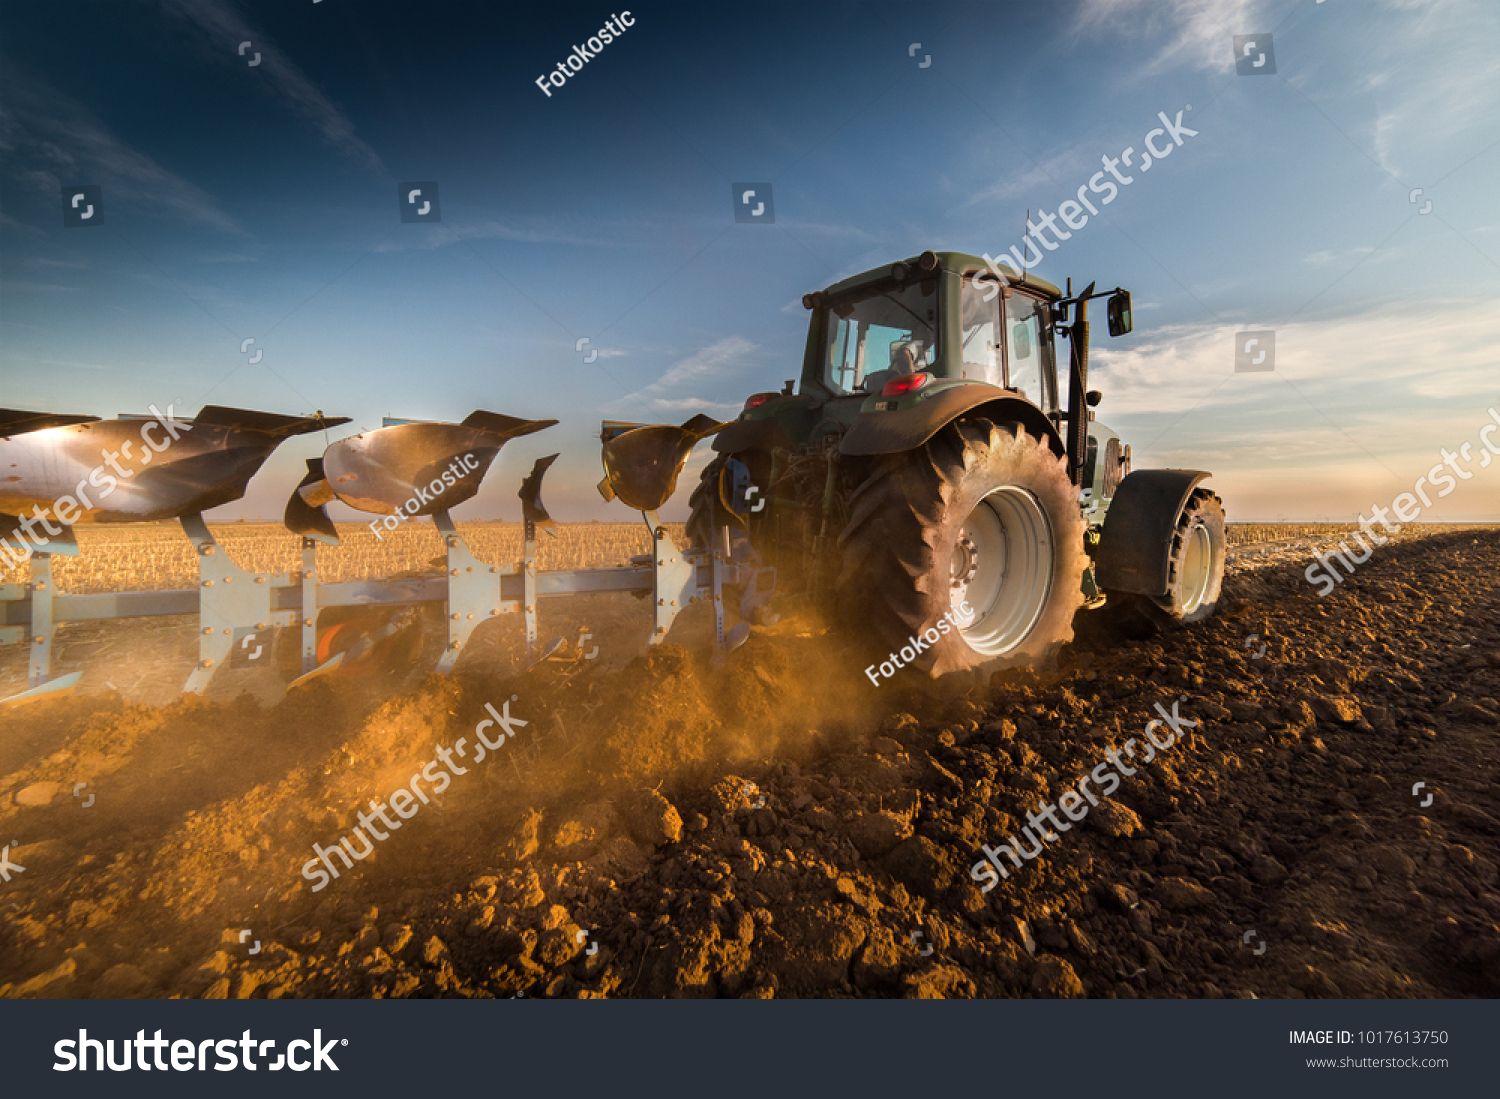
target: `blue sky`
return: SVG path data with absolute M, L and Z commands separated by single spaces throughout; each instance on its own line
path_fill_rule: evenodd
M 597 498 L 599 419 L 680 422 L 699 410 L 728 417 L 748 395 L 798 375 L 805 333 L 802 293 L 929 247 L 995 253 L 1020 243 L 1027 211 L 1054 210 L 1167 115 L 1196 130 L 1038 266 L 1041 277 L 1133 290 L 1136 332 L 1112 341 L 1096 323 L 1093 384 L 1106 393 L 1098 415 L 1132 444 L 1136 464 L 1212 469 L 1232 520 L 1343 519 L 1406 490 L 1448 449 L 1473 441 L 1499 400 L 1500 280 L 1500 6 L 1476 0 L 1089 1 L 1050 4 L 642 3 L 630 28 L 548 98 L 535 83 L 622 9 L 589 4 L 452 3 L 6 0 L 0 18 L 0 405 L 111 416 L 171 400 L 352 416 L 348 432 L 388 416 L 458 420 L 477 407 L 562 423 L 509 446 L 462 518 L 517 518 L 516 490 L 533 457 L 561 450 L 545 495 L 559 519 L 631 518 Z M 284 443 L 241 501 L 210 516 L 276 518 L 318 436 Z M 1500 471 L 1477 471 L 1428 513 L 1435 518 L 1496 518 Z M 101 185 L 105 223 L 89 230 L 62 227 L 60 188 Z M 441 223 L 401 224 L 397 183 L 430 180 L 440 184 Z M 731 184 L 772 181 L 775 225 L 736 224 Z M 1275 330 L 1276 370 L 1235 373 L 1236 332 Z M 1237 75 L 1232 38 L 1271 34 L 1275 75 Z M 705 445 L 666 514 L 680 518 Z

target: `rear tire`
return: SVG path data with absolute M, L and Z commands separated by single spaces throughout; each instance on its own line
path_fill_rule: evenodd
M 1049 664 L 1063 644 L 1072 639 L 1072 617 L 1082 601 L 1081 580 L 1087 559 L 1077 490 L 1068 478 L 1065 461 L 1020 426 L 975 418 L 948 425 L 916 450 L 878 459 L 851 499 L 851 519 L 840 539 L 842 565 L 835 596 L 835 611 L 853 636 L 870 640 L 872 655 L 898 654 L 921 634 L 926 650 L 901 661 L 931 679 L 985 679 L 996 670 Z M 941 626 L 950 611 L 955 619 L 946 633 Z

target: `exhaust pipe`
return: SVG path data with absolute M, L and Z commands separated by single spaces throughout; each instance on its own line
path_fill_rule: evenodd
M 1092 281 L 1078 298 L 1074 322 L 1068 329 L 1070 337 L 1068 417 L 1067 444 L 1069 478 L 1075 486 L 1080 484 L 1087 455 L 1089 414 L 1086 402 L 1089 341 L 1089 327 L 1086 317 L 1088 300 L 1094 289 Z

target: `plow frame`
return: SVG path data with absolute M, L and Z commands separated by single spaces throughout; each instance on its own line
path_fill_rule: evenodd
M 679 549 L 653 510 L 641 512 L 653 542 L 649 559 L 621 567 L 536 571 L 537 521 L 525 521 L 523 558 L 512 568 L 486 562 L 475 556 L 445 510 L 431 515 L 445 546 L 444 576 L 321 583 L 317 576 L 316 538 L 301 537 L 301 570 L 280 574 L 255 573 L 238 566 L 212 534 L 199 512 L 178 519 L 199 557 L 196 589 L 69 594 L 56 590 L 50 553 L 38 553 L 30 560 L 30 583 L 0 585 L 0 644 L 29 644 L 28 689 L 0 703 L 24 703 L 73 690 L 82 672 L 51 678 L 52 650 L 57 628 L 64 623 L 178 615 L 198 616 L 199 657 L 182 690 L 202 695 L 237 647 L 256 643 L 269 654 L 272 630 L 300 626 L 302 680 L 316 673 L 317 611 L 333 607 L 442 607 L 448 635 L 435 671 L 450 675 L 478 625 L 490 618 L 522 612 L 529 661 L 539 655 L 537 605 L 541 598 L 610 592 L 650 595 L 653 618 L 647 646 L 661 643 L 684 607 L 711 599 L 715 615 L 716 652 L 721 657 L 725 646 L 724 587 L 753 581 L 758 570 L 729 561 L 727 528 L 713 550 Z

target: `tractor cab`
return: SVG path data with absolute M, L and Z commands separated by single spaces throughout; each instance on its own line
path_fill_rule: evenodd
M 802 298 L 811 315 L 800 383 L 789 382 L 781 392 L 752 394 L 738 418 L 714 443 L 719 452 L 819 449 L 834 441 L 844 455 L 861 456 L 900 452 L 921 444 L 943 425 L 973 410 L 1021 424 L 1061 455 L 1068 454 L 1076 476 L 1082 473 L 1086 438 L 1071 446 L 1063 427 L 1073 414 L 1074 395 L 1060 384 L 1059 336 L 1093 295 L 1091 287 L 1077 297 L 1028 273 L 998 272 L 983 259 L 963 252 L 931 252 L 856 275 Z M 1110 291 L 1110 333 L 1130 331 L 1128 291 Z
M 804 365 L 803 392 L 823 391 L 832 399 L 860 398 L 855 410 L 867 399 L 903 395 L 935 382 L 978 382 L 1021 395 L 1045 412 L 1057 411 L 1056 361 L 1052 337 L 1051 304 L 1063 295 L 1056 287 L 1035 279 L 1004 285 L 982 261 L 952 253 L 927 253 L 915 261 L 869 272 L 810 298 L 818 354 Z

